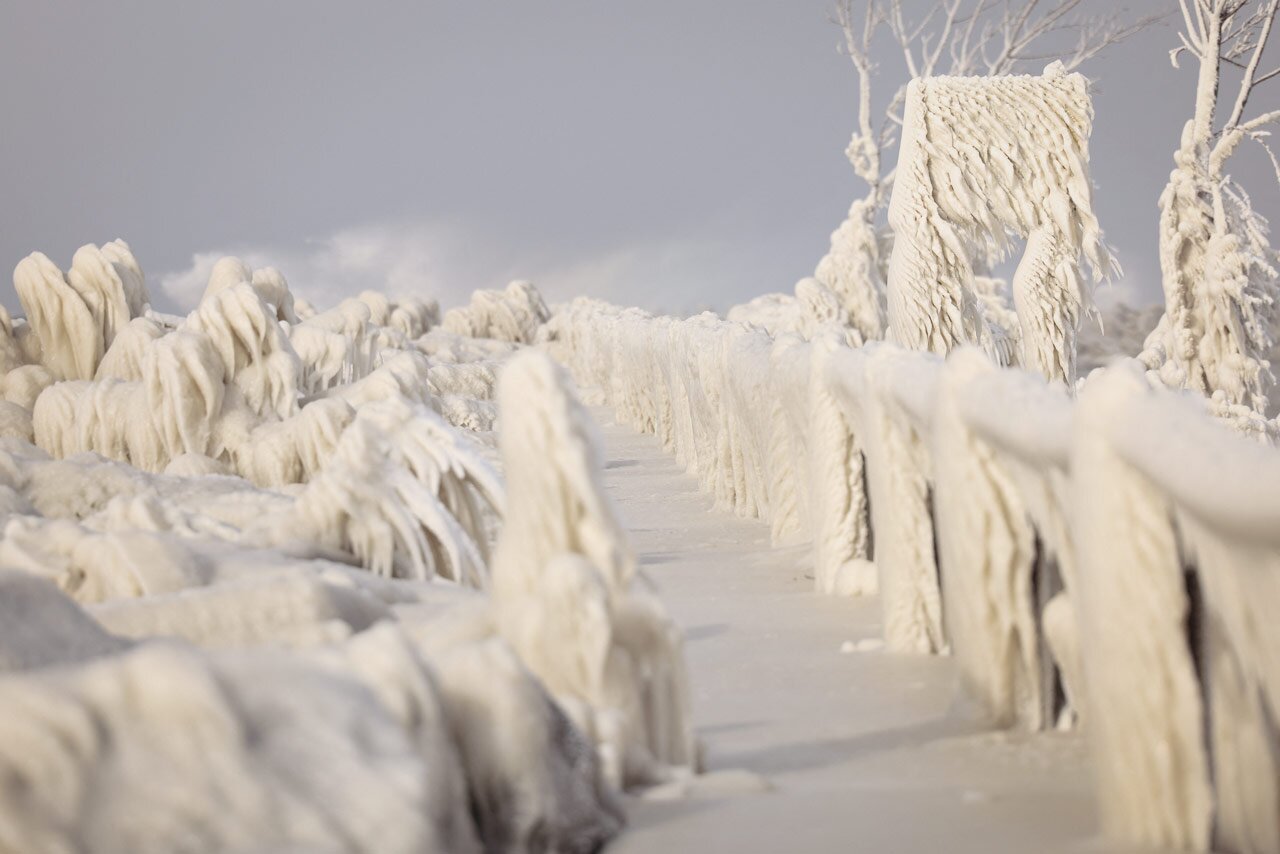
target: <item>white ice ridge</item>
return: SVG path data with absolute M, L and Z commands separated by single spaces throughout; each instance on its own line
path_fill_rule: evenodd
M 774 339 L 756 325 L 702 315 L 681 321 L 581 298 L 559 310 L 548 325 L 548 344 L 588 394 L 612 407 L 620 421 L 657 436 L 724 508 L 769 521 L 777 541 L 811 540 L 815 586 L 828 594 L 879 593 L 886 645 L 890 650 L 949 653 L 955 657 L 966 689 L 1000 725 L 1034 729 L 1081 725 L 1094 751 L 1103 821 L 1109 836 L 1120 843 L 1201 850 L 1274 851 L 1280 843 L 1280 771 L 1273 749 L 1280 710 L 1280 643 L 1266 614 L 1280 605 L 1280 453 L 1223 425 L 1213 401 L 1153 386 L 1141 362 L 1125 360 L 1088 377 L 1075 403 L 1064 386 L 1030 371 L 1002 368 L 976 347 L 961 347 L 946 359 L 884 343 L 853 347 L 835 330 L 807 342 L 787 332 Z
M 616 788 L 682 779 L 696 769 L 680 635 L 652 593 L 640 586 L 633 553 L 600 487 L 598 453 L 584 412 L 549 358 L 513 343 L 440 329 L 434 302 L 394 301 L 370 291 L 322 312 L 293 297 L 281 274 L 220 260 L 198 308 L 182 319 L 149 311 L 141 273 L 121 243 L 80 251 L 70 277 L 39 255 L 23 260 L 16 274 L 30 321 L 3 318 L 0 447 L 0 693 L 7 711 L 0 725 L 0 850 L 29 851 L 330 850 L 336 836 L 348 852 L 596 851 L 622 827 Z M 536 336 L 545 308 L 491 317 L 482 330 L 522 341 Z M 531 284 L 508 289 L 526 309 L 543 305 Z
M 1080 276 L 1081 256 L 1087 259 L 1096 278 L 1109 275 L 1112 263 L 1092 209 L 1087 147 L 1093 115 L 1086 80 L 1081 74 L 1065 74 L 1056 62 L 1041 76 L 919 78 L 908 85 L 898 166 L 888 214 L 894 235 L 887 290 L 889 339 L 907 348 L 945 354 L 964 344 L 978 345 L 1002 363 L 1016 363 L 1072 387 L 1075 380 L 1075 341 L 1081 314 L 1091 306 L 1089 290 Z M 1018 328 L 1007 329 L 975 288 L 975 268 L 1005 255 L 1010 234 L 1027 241 L 1012 287 Z M 1018 341 L 1016 350 L 1003 341 L 1006 337 Z

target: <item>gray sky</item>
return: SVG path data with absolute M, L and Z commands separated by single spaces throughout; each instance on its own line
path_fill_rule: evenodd
M 229 251 L 282 268 L 296 293 L 322 305 L 366 286 L 436 296 L 447 305 L 516 277 L 532 277 L 552 300 L 583 292 L 659 310 L 723 307 L 765 292 L 791 289 L 826 250 L 830 234 L 861 187 L 842 154 L 853 126 L 854 76 L 827 15 L 830 0 L 524 0 L 517 2 L 104 2 L 0 0 L 0 109 L 8 120 L 0 142 L 0 261 L 6 270 L 36 248 L 66 267 L 76 246 L 122 237 L 130 242 L 156 292 L 163 281 L 184 310 L 197 296 L 210 260 Z M 1167 25 L 1151 30 L 1081 69 L 1096 82 L 1093 155 L 1099 217 L 1128 274 L 1116 292 L 1137 303 L 1158 298 L 1157 202 L 1193 99 L 1194 69 L 1173 70 L 1166 58 L 1177 32 Z M 1280 195 L 1265 158 L 1250 148 L 1235 168 L 1267 215 L 1280 217 Z M 1256 96 L 1255 110 L 1280 106 L 1279 80 Z M 899 81 L 898 65 L 886 53 L 884 91 Z M 1177 4 L 1145 0 L 1134 11 L 1156 11 Z

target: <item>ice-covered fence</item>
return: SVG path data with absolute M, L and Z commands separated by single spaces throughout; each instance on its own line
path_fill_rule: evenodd
M 966 685 L 1000 724 L 1039 729 L 1080 719 L 1095 751 L 1103 818 L 1110 835 L 1125 842 L 1249 852 L 1280 849 L 1280 731 L 1280 625 L 1266 615 L 1280 600 L 1280 455 L 1224 429 L 1198 401 L 1148 387 L 1135 363 L 1116 366 L 1088 381 L 1079 402 L 1030 372 L 997 368 L 975 349 L 960 349 L 947 360 L 881 343 L 850 349 L 835 335 L 804 342 L 705 315 L 679 321 L 580 299 L 552 319 L 562 354 L 581 384 L 601 390 L 622 421 L 656 434 L 724 508 L 769 521 L 775 539 L 812 538 L 816 585 L 823 592 L 864 593 L 879 589 L 889 648 L 953 654 Z
M 667 448 L 727 510 L 771 522 L 775 542 L 800 538 L 812 529 L 808 444 L 810 429 L 808 397 L 812 350 L 816 345 L 789 337 L 774 340 L 761 331 L 706 315 L 679 322 L 583 299 L 565 308 L 554 321 L 563 353 L 588 399 L 611 404 L 621 422 L 658 436 Z
M 1104 820 L 1114 835 L 1128 840 L 1180 847 L 1248 852 L 1280 851 L 1280 626 L 1273 613 L 1280 598 L 1280 455 L 1213 424 L 1189 398 L 1150 391 L 1135 371 L 1114 370 L 1087 387 L 1079 403 L 1071 457 L 1073 532 L 1078 554 L 1080 634 Z
M 945 645 L 934 538 L 931 520 L 932 499 L 930 485 L 931 456 L 926 443 L 931 412 L 928 404 L 940 361 L 935 357 L 880 344 L 841 351 L 830 359 L 823 380 L 844 411 L 846 422 L 860 440 L 866 462 L 865 481 L 870 503 L 870 522 L 874 533 L 875 557 L 886 644 L 890 650 L 928 653 L 942 651 Z
M 973 350 L 958 351 L 946 364 L 936 397 L 933 436 L 937 530 L 943 574 L 944 610 L 954 653 L 967 684 L 999 721 L 1039 729 L 1082 714 L 1083 695 L 1070 590 L 1074 588 L 1073 553 L 1065 506 L 1072 423 L 1071 403 L 1064 390 L 1022 371 L 998 370 Z

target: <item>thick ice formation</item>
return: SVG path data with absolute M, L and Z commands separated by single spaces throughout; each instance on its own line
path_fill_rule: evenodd
M 815 343 L 811 361 L 810 398 L 809 477 L 811 481 L 811 517 L 816 587 L 819 592 L 832 595 L 868 595 L 876 592 L 876 566 L 870 562 L 872 544 L 866 476 L 866 457 L 850 419 L 834 392 L 835 384 L 828 379 L 829 364 L 839 356 L 841 340 L 829 336 Z
M 1012 286 L 1018 321 L 1019 363 L 1051 380 L 1075 383 L 1075 336 L 1090 299 L 1079 269 L 1082 254 L 1098 277 L 1109 274 L 1111 262 L 1092 210 L 1087 147 L 1092 115 L 1086 81 L 1080 74 L 1065 74 L 1057 62 L 1038 77 L 923 78 L 912 81 L 907 90 L 899 164 L 888 214 L 895 240 L 888 275 L 888 326 L 891 339 L 908 348 L 944 354 L 963 344 L 979 345 L 995 358 L 1003 356 L 1000 339 L 1008 335 L 984 309 L 974 290 L 974 260 L 1004 253 L 1007 230 L 1027 240 Z
M 1270 388 L 1274 383 L 1269 355 L 1276 342 L 1274 320 L 1280 293 L 1280 254 L 1270 244 L 1267 221 L 1255 211 L 1246 190 L 1233 177 L 1229 162 L 1245 141 L 1257 141 L 1278 164 L 1266 141 L 1280 113 L 1253 92 L 1276 75 L 1263 71 L 1278 7 L 1273 3 L 1194 1 L 1180 3 L 1183 28 L 1171 57 L 1175 68 L 1184 55 L 1198 64 L 1194 115 L 1184 126 L 1168 184 L 1160 198 L 1160 261 L 1165 301 L 1165 316 L 1148 340 L 1141 359 L 1161 382 L 1214 397 L 1217 414 L 1244 432 L 1253 432 L 1251 413 L 1268 413 Z
M 1151 391 L 1133 365 L 1092 382 L 1081 402 L 1072 460 L 1078 490 L 1081 588 L 1085 593 L 1081 635 L 1105 822 L 1117 837 L 1141 844 L 1254 852 L 1273 850 L 1280 842 L 1279 767 L 1274 751 L 1280 680 L 1274 622 L 1263 614 L 1276 595 L 1280 493 L 1276 487 L 1280 464 L 1274 451 L 1232 435 L 1215 425 L 1191 399 Z
M 445 312 L 443 328 L 456 334 L 473 337 L 481 337 L 526 344 L 532 343 L 538 327 L 548 319 L 549 312 L 538 291 L 528 281 L 514 281 L 503 290 L 481 290 L 473 292 L 469 305 Z
M 1033 515 L 1025 505 L 1014 467 L 970 421 L 968 409 L 984 392 L 974 386 L 997 369 L 977 351 L 964 348 L 953 355 L 939 377 L 933 416 L 931 457 L 934 468 L 934 522 L 939 551 L 944 612 L 951 649 L 970 690 L 1001 725 L 1019 724 L 1037 730 L 1053 724 L 1058 710 L 1055 704 L 1052 666 L 1045 666 L 1049 651 L 1048 630 L 1040 625 L 1048 604 L 1063 585 L 1050 571 L 1051 562 L 1038 538 Z M 1074 636 L 1068 622 L 1064 636 L 1058 645 L 1069 644 Z M 1051 405 L 1054 386 L 1042 392 Z M 1065 607 L 1068 600 L 1062 596 L 1055 610 Z
M 1267 608 L 1275 608 L 1280 555 L 1280 464 L 1273 449 L 1238 437 L 1215 422 L 1213 402 L 1153 388 L 1136 360 L 1119 363 L 1087 379 L 1077 405 L 1064 387 L 1030 372 L 1001 369 L 975 348 L 960 349 L 946 361 L 881 343 L 852 349 L 837 332 L 807 342 L 705 315 L 680 321 L 578 299 L 551 321 L 555 351 L 625 422 L 656 435 L 726 508 L 769 520 L 776 536 L 812 537 L 815 584 L 826 593 L 879 592 L 888 648 L 954 654 L 966 689 L 1000 725 L 1037 729 L 1082 724 L 1095 754 L 1102 815 L 1109 836 L 1121 843 L 1256 852 L 1277 846 L 1276 728 L 1280 675 Z
M 31 325 L 3 320 L 0 392 L 0 566 L 0 639 L 5 745 L 0 751 L 0 849 L 20 851 L 329 850 L 336 835 L 348 851 L 597 851 L 623 822 L 610 782 L 644 782 L 691 760 L 680 644 L 657 604 L 620 579 L 610 595 L 601 691 L 577 698 L 553 677 L 580 650 L 501 628 L 504 613 L 536 613 L 541 587 L 525 602 L 466 590 L 488 587 L 491 545 L 501 527 L 504 487 L 495 469 L 490 430 L 502 422 L 512 443 L 530 429 L 547 456 L 572 461 L 579 432 L 538 432 L 554 412 L 576 417 L 562 387 L 550 404 L 514 397 L 502 421 L 489 397 L 510 344 L 429 332 L 439 313 L 432 302 L 395 302 L 371 292 L 323 313 L 295 302 L 281 274 L 227 258 L 216 265 L 203 301 L 186 319 L 149 313 L 141 271 L 123 243 L 78 251 L 69 276 L 37 253 L 14 272 Z M 505 550 L 515 555 L 529 515 L 551 505 L 525 490 Z M 626 551 L 617 524 L 599 532 L 591 557 Z M 594 456 L 586 451 L 573 471 L 594 485 Z M 544 310 L 520 319 L 522 339 L 534 336 Z M 542 306 L 535 290 L 512 290 L 526 306 Z
M 60 379 L 92 379 L 106 351 L 111 347 L 117 333 L 148 309 L 148 297 L 140 268 L 125 243 L 117 239 L 101 248 L 91 245 L 82 246 L 74 255 L 71 270 L 66 276 L 46 255 L 36 252 L 21 261 L 14 272 L 14 285 L 37 341 L 40 363 Z
M 297 496 L 290 512 L 254 526 L 254 532 L 275 543 L 291 535 L 352 555 L 379 575 L 426 579 L 438 575 L 481 588 L 486 582 L 488 519 L 502 507 L 502 488 L 485 458 L 436 413 L 422 405 L 393 397 L 362 406 L 332 447 L 331 453 Z
M 30 421 L 16 411 L 6 419 L 5 434 L 30 439 L 57 458 L 91 451 L 157 475 L 181 459 L 179 470 L 235 474 L 269 490 L 305 484 L 291 493 L 292 505 L 237 529 L 237 540 L 267 546 L 307 538 L 382 573 L 426 579 L 435 574 L 482 585 L 500 490 L 490 468 L 492 366 L 453 361 L 454 353 L 424 354 L 406 334 L 423 330 L 433 319 L 431 303 L 411 302 L 405 306 L 370 294 L 299 321 L 284 277 L 272 269 L 252 271 L 236 258 L 216 263 L 203 302 L 174 328 L 151 316 L 134 318 L 112 332 L 106 354 L 82 353 L 65 341 L 106 340 L 108 325 L 85 326 L 74 318 L 109 316 L 109 311 L 67 296 L 75 330 L 49 315 L 33 328 L 46 366 L 14 366 L 4 378 L 9 399 L 31 407 Z M 34 255 L 20 263 L 14 279 L 32 301 L 52 293 L 67 295 L 70 285 L 43 256 Z M 104 265 L 95 266 L 97 280 L 125 306 L 129 293 L 145 293 L 133 264 L 112 279 Z M 484 431 L 470 437 L 455 430 L 437 414 Z M 102 254 L 88 246 L 77 255 L 82 269 Z M 51 378 L 85 373 L 96 378 L 48 385 Z M 371 317 L 390 322 L 397 312 L 404 331 L 380 326 Z M 434 389 L 448 390 L 446 401 Z
M 881 339 L 884 329 L 884 281 L 889 250 L 883 234 L 877 229 L 875 220 L 877 207 L 874 197 L 856 200 L 851 206 L 847 217 L 832 234 L 829 252 L 819 261 L 813 276 L 839 297 L 851 324 L 865 341 Z
M 481 293 L 440 319 L 438 304 L 366 292 L 322 312 L 294 297 L 280 272 L 220 259 L 196 310 L 181 318 L 151 312 L 141 269 L 123 242 L 80 248 L 66 274 L 40 252 L 20 261 L 13 278 L 27 317 L 0 316 L 0 829 L 0 849 L 25 850 L 325 849 L 337 835 L 349 851 L 598 850 L 622 825 L 615 789 L 685 778 L 698 768 L 679 633 L 641 576 L 626 536 L 600 486 L 598 451 L 582 406 L 537 343 L 569 366 L 590 402 L 611 404 L 621 420 L 656 436 L 726 510 L 767 520 L 774 543 L 810 542 L 815 588 L 836 596 L 878 593 L 888 649 L 953 655 L 964 687 L 1001 727 L 1082 726 L 1093 750 L 1104 828 L 1119 843 L 1248 852 L 1280 850 L 1280 639 L 1271 613 L 1280 597 L 1280 463 L 1271 447 L 1280 428 L 1264 414 L 1276 263 L 1261 220 L 1219 167 L 1246 131 L 1229 124 L 1211 151 L 1198 113 L 1161 204 L 1162 261 L 1169 306 L 1140 361 L 1116 363 L 1076 386 L 1076 331 L 1090 300 L 1079 266 L 1105 276 L 1111 263 L 1093 215 L 1086 156 L 1092 114 L 1084 79 L 1052 65 L 1042 77 L 924 78 L 910 84 L 890 220 L 895 229 L 886 308 L 879 299 L 886 242 L 874 227 L 875 195 L 853 206 L 812 279 L 719 316 L 671 319 L 582 299 L 552 315 L 528 282 Z M 1027 243 L 1010 288 L 987 274 L 1012 234 Z M 1208 401 L 1167 392 L 1161 383 L 1213 393 Z M 1214 417 L 1259 441 L 1232 436 Z
M 528 350 L 512 358 L 504 369 L 499 395 L 500 410 L 520 416 L 503 420 L 501 444 L 509 497 L 504 526 L 494 555 L 492 588 L 497 624 L 502 634 L 577 723 L 595 742 L 608 776 L 617 786 L 664 782 L 675 769 L 697 770 L 680 632 L 653 595 L 640 588 L 635 557 L 600 483 L 601 462 L 589 419 L 568 388 L 567 380 L 547 357 Z
M 1275 339 L 1267 316 L 1280 298 L 1280 255 L 1269 245 L 1268 222 L 1255 212 L 1244 190 L 1222 176 L 1215 181 L 1205 174 L 1207 165 L 1198 155 L 1191 122 L 1186 126 L 1170 181 L 1160 198 L 1161 267 L 1166 301 L 1166 314 L 1148 339 L 1142 358 L 1165 384 L 1222 396 L 1227 403 L 1266 412 L 1273 378 L 1267 357 Z
M 946 648 L 934 531 L 931 518 L 934 508 L 930 483 L 933 463 L 928 442 L 931 397 L 938 370 L 937 359 L 878 344 L 842 353 L 828 365 L 828 374 L 840 377 L 831 389 L 860 442 L 866 461 L 865 481 L 875 545 L 875 562 L 886 646 L 889 650 L 924 653 L 939 652 Z
M 753 324 L 723 321 L 707 314 L 681 321 L 651 317 L 634 309 L 623 310 L 581 298 L 560 311 L 550 324 L 559 352 L 568 359 L 581 388 L 603 390 L 623 421 L 656 434 L 722 506 L 739 514 L 767 519 L 778 542 L 809 536 L 817 500 L 812 493 L 807 464 L 812 420 L 809 416 L 813 355 L 820 345 L 786 336 L 774 340 Z M 831 326 L 820 337 L 824 347 L 844 345 L 845 332 Z
M 756 326 L 775 336 L 792 333 L 806 340 L 811 339 L 827 331 L 834 331 L 844 336 L 855 345 L 865 340 L 858 326 L 852 324 L 848 312 L 839 295 L 816 278 L 804 278 L 797 283 L 794 295 L 769 294 L 733 308 L 727 314 L 727 320 Z
M 593 851 L 619 827 L 619 815 L 601 785 L 591 749 L 506 648 L 493 641 L 440 646 L 389 623 L 363 632 L 344 642 L 291 652 L 267 649 L 208 652 L 174 642 L 146 641 L 131 647 L 97 629 L 83 613 L 77 619 L 27 632 L 28 640 L 52 647 L 54 630 L 67 639 L 72 628 L 81 645 L 62 654 L 62 668 L 13 673 L 0 679 L 7 710 L 0 764 L 9 787 L 0 840 L 8 850 L 173 851 L 198 838 L 201 849 L 327 849 L 337 832 L 351 851 L 442 851 L 529 850 L 545 844 L 562 851 Z M 7 623 L 3 645 L 12 645 L 16 629 Z

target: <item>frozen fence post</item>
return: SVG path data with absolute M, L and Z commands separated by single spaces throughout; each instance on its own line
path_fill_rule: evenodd
M 596 744 L 606 773 L 618 786 L 663 781 L 675 767 L 692 768 L 696 761 L 681 635 L 656 598 L 636 585 L 637 563 L 628 539 L 600 483 L 599 453 L 587 413 L 570 392 L 567 379 L 546 355 L 528 349 L 510 358 L 500 379 L 501 443 L 508 487 L 505 523 L 493 557 L 492 590 L 500 632 Z
M 948 636 L 965 680 L 998 720 L 1037 729 L 1067 722 L 1084 714 L 1085 698 L 1080 673 L 1074 601 L 1070 598 L 1076 588 L 1075 560 L 1065 513 L 1073 406 L 1064 388 L 1026 371 L 997 370 L 973 348 L 953 353 L 936 396 L 932 435 L 935 484 L 935 514 Z
M 815 340 L 812 346 L 809 405 L 810 435 L 810 502 L 813 522 L 815 585 L 820 593 L 843 595 L 869 595 L 876 591 L 875 567 L 870 563 L 871 553 L 870 523 L 863 450 L 851 423 L 836 398 L 835 385 L 843 348 L 831 336 Z
M 1121 456 L 1110 437 L 1128 402 L 1145 391 L 1141 378 L 1124 370 L 1108 373 L 1086 387 L 1077 405 L 1071 462 L 1073 536 L 1077 545 L 1079 585 L 1077 608 L 1089 705 L 1089 738 L 1094 757 L 1103 825 L 1109 836 L 1129 843 L 1201 850 L 1208 848 L 1212 814 L 1209 762 L 1204 745 L 1204 724 L 1195 664 L 1187 639 L 1189 604 L 1176 534 L 1165 497 Z
M 1052 683 L 1045 684 L 1038 594 L 1036 537 L 1017 487 L 991 447 L 965 423 L 961 402 L 972 380 L 996 370 L 983 354 L 970 348 L 955 352 L 942 370 L 936 398 L 932 435 L 935 522 L 948 638 L 965 682 L 1001 726 L 1019 722 L 1033 730 L 1052 722 Z
M 885 344 L 874 344 L 840 353 L 827 374 L 840 380 L 833 387 L 847 419 L 854 425 L 865 455 L 876 570 L 886 647 L 897 652 L 940 653 L 945 647 L 931 510 L 928 449 L 918 416 L 926 415 L 939 362 L 934 357 L 906 352 Z M 910 397 L 911 407 L 904 406 L 902 396 Z
M 1091 381 L 1081 401 L 1073 460 L 1076 525 L 1082 592 L 1081 624 L 1090 701 L 1090 729 L 1097 752 L 1104 817 L 1111 832 L 1120 840 L 1252 854 L 1280 849 L 1280 762 L 1275 751 L 1280 693 L 1280 626 L 1272 616 L 1280 595 L 1280 461 L 1275 452 L 1237 435 L 1212 418 L 1198 399 L 1149 389 L 1143 381 L 1136 362 Z

